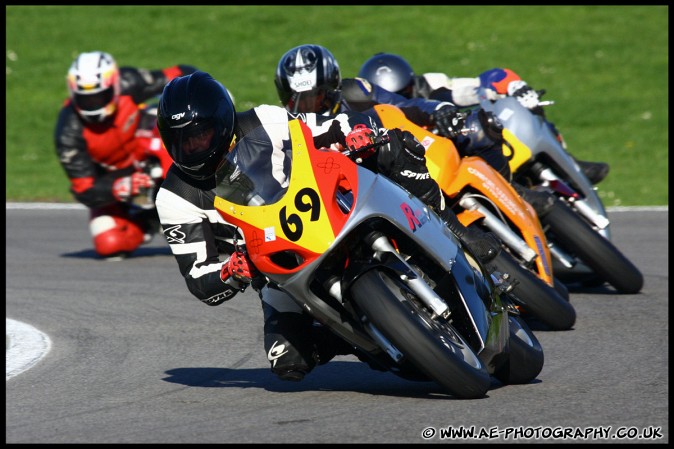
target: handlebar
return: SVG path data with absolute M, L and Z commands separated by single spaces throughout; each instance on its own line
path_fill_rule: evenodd
M 390 137 L 387 135 L 382 135 L 374 138 L 374 142 L 370 144 L 351 150 L 346 150 L 342 152 L 345 156 L 350 157 L 368 150 L 382 146 L 390 142 Z

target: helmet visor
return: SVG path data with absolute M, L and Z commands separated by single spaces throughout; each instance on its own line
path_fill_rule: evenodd
M 114 95 L 114 87 L 110 87 L 99 92 L 92 94 L 74 93 L 73 98 L 76 107 L 82 111 L 89 112 L 94 112 L 104 108 L 113 101 Z
M 175 147 L 172 152 L 179 164 L 185 165 L 189 165 L 197 163 L 208 157 L 215 145 L 216 130 L 213 121 L 209 121 L 183 129 L 173 129 L 173 140 Z
M 324 88 L 320 88 L 318 89 L 313 89 L 309 91 L 299 92 L 294 92 L 291 96 L 286 106 L 287 110 L 293 113 L 323 113 L 330 107 L 326 103 L 326 92 Z
M 408 85 L 401 89 L 396 92 L 398 94 L 409 99 L 413 97 L 414 93 L 414 83 L 412 80 Z

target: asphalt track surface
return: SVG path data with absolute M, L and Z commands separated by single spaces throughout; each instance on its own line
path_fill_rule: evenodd
M 207 307 L 189 294 L 166 243 L 158 238 L 123 262 L 100 261 L 91 249 L 84 210 L 26 210 L 6 209 L 6 318 L 41 332 L 45 355 L 6 380 L 6 443 L 481 443 L 508 442 L 667 443 L 669 435 L 668 330 L 668 210 L 609 211 L 614 242 L 645 276 L 645 288 L 637 295 L 619 295 L 610 286 L 570 290 L 578 316 L 575 328 L 564 332 L 535 331 L 545 351 L 545 366 L 536 380 L 528 385 L 505 386 L 495 383 L 485 399 L 459 400 L 447 395 L 433 382 L 414 382 L 372 370 L 352 356 L 341 356 L 311 372 L 302 383 L 286 383 L 273 377 L 263 350 L 262 317 L 258 297 L 250 290 L 219 307 Z M 442 436 L 449 429 L 484 433 L 481 439 Z M 563 432 L 577 437 L 562 439 Z

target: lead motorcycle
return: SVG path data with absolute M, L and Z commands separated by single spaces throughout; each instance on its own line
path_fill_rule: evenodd
M 556 276 L 568 283 L 578 282 L 595 285 L 607 282 L 622 293 L 638 293 L 643 286 L 643 276 L 639 270 L 610 240 L 610 222 L 604 206 L 595 189 L 565 148 L 561 136 L 553 131 L 554 127 L 540 114 L 536 114 L 519 103 L 516 98 L 508 96 L 494 101 L 488 100 L 484 87 L 479 87 L 478 92 L 481 107 L 495 114 L 504 126 L 504 152 L 508 157 L 513 180 L 527 187 L 552 193 L 557 200 L 549 212 L 539 218 L 544 226 Z M 539 102 L 539 108 L 551 104 L 551 102 Z
M 267 139 L 259 138 L 260 128 L 251 132 L 238 142 L 218 172 L 214 206 L 224 219 L 239 229 L 235 242 L 242 234 L 249 258 L 259 271 L 291 296 L 309 314 L 355 348 L 359 358 L 374 368 L 392 372 L 406 379 L 437 382 L 448 393 L 458 398 L 484 398 L 494 378 L 505 384 L 528 383 L 540 373 L 545 359 L 541 345 L 510 302 L 506 292 L 510 285 L 497 275 L 488 275 L 471 254 L 467 252 L 435 213 L 397 184 L 362 167 L 342 153 L 314 147 L 311 132 L 303 122 L 294 119 L 290 124 L 291 163 L 288 187 L 279 192 L 278 183 L 269 183 L 269 173 L 260 173 L 256 163 L 261 153 L 272 152 Z

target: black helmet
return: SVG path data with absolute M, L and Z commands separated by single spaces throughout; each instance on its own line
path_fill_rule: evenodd
M 397 93 L 408 98 L 412 98 L 415 81 L 415 75 L 413 70 L 409 63 L 402 57 L 391 53 L 377 53 L 366 61 L 361 67 L 358 73 L 358 77 L 363 78 L 389 91 Z
M 236 112 L 231 98 L 224 86 L 207 73 L 201 71 L 197 71 L 191 74 L 173 79 L 164 88 L 158 108 L 158 127 L 163 143 L 177 166 L 185 173 L 196 179 L 202 180 L 213 176 L 224 155 L 228 152 L 237 125 Z
M 330 51 L 319 45 L 301 45 L 291 49 L 282 56 L 278 63 L 275 76 L 275 83 L 279 98 L 286 109 L 292 113 L 307 112 L 322 114 L 331 114 L 336 113 L 341 97 L 341 75 L 338 63 Z

